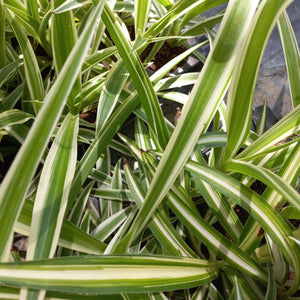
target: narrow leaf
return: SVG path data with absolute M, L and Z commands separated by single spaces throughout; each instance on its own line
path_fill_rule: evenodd
M 77 154 L 77 138 L 79 119 L 78 115 L 73 116 L 70 112 L 65 119 L 51 147 L 46 159 L 41 175 L 34 206 L 31 228 L 27 253 L 27 259 L 37 259 L 53 257 L 61 229 L 63 219 L 67 202 L 69 191 L 75 170 Z
M 138 228 L 142 230 L 151 216 L 166 194 L 179 174 L 192 151 L 201 133 L 208 125 L 221 101 L 226 90 L 234 63 L 237 49 L 242 41 L 251 19 L 256 9 L 257 1 L 241 1 L 238 6 L 232 0 L 227 10 L 215 41 L 215 45 L 208 58 L 193 89 L 188 101 L 160 162 L 141 209 L 132 228 Z M 232 22 L 240 22 L 233 26 Z
M 103 7 L 103 2 L 99 2 L 95 10 L 78 42 L 77 46 L 72 51 L 56 81 L 47 95 L 45 99 L 44 104 L 25 141 L 13 162 L 1 185 L 0 196 L 0 220 L 2 225 L 0 231 L 0 256 L 1 260 L 5 259 L 3 255 L 7 246 L 10 246 L 7 242 L 12 231 L 14 223 L 18 215 L 26 194 L 30 182 L 46 147 L 51 134 L 54 129 L 66 102 L 69 93 L 81 68 L 81 65 L 92 38 L 94 29 Z
M 16 124 L 20 124 L 24 123 L 30 119 L 34 118 L 33 115 L 30 114 L 16 109 L 11 109 L 13 110 L 8 110 L 1 113 L 0 114 L 0 131 L 3 127 L 10 126 Z
M 286 12 L 283 12 L 278 21 L 278 28 L 283 48 L 284 52 L 287 69 L 291 94 L 293 107 L 296 107 L 300 102 L 300 89 L 299 85 L 300 77 L 300 56 L 299 49 L 295 35 L 288 16 Z
M 162 148 L 166 147 L 169 137 L 169 133 L 160 107 L 152 85 L 146 72 L 136 52 L 133 52 L 131 43 L 127 35 L 123 30 L 121 25 L 107 4 L 106 4 L 103 16 L 103 20 L 122 58 L 139 94 L 140 100 L 146 112 L 149 124 L 153 129 L 160 142 Z
M 240 49 L 239 54 L 238 64 L 233 74 L 232 83 L 229 90 L 227 111 L 228 129 L 228 140 L 223 160 L 225 161 L 231 158 L 236 154 L 248 135 L 251 123 L 253 98 L 259 66 L 267 41 L 278 18 L 292 0 L 283 1 L 279 0 L 262 1 L 251 24 L 249 24 L 249 31 L 244 43 Z M 237 119 L 235 116 L 239 116 Z
M 28 38 L 22 28 L 19 24 L 15 19 L 13 13 L 7 10 L 6 17 L 9 23 L 15 34 L 22 51 L 24 61 L 25 75 L 27 85 L 31 96 L 31 100 L 37 100 L 42 101 L 44 97 L 44 92 L 41 74 L 39 68 L 37 60 L 33 49 Z M 40 109 L 34 104 L 34 110 L 36 114 Z
M 27 262 L 23 262 L 16 264 L 0 264 L 0 283 L 20 286 L 24 286 L 35 289 L 44 289 L 63 292 L 80 293 L 96 293 L 105 294 L 109 293 L 148 292 L 154 292 L 179 289 L 184 289 L 198 286 L 209 282 L 216 278 L 220 267 L 220 263 L 211 263 L 203 260 L 190 258 L 174 258 L 154 256 L 152 257 L 130 256 L 106 256 L 80 257 L 75 257 Z

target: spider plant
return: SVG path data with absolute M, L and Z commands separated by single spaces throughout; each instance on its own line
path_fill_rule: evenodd
M 142 0 L 127 1 L 81 0 L 0 0 L 0 92 L 0 157 L 3 167 L 0 191 L 0 298 L 41 299 L 166 299 L 283 299 L 296 297 L 300 286 L 299 214 L 300 208 L 299 184 L 300 158 L 299 130 L 300 108 L 300 57 L 296 39 L 286 11 L 292 0 L 229 0 L 224 11 L 205 19 L 200 14 L 227 2 L 223 0 Z M 270 129 L 265 130 L 266 108 L 255 131 L 251 128 L 254 91 L 261 59 L 270 34 L 276 25 L 279 30 L 286 62 L 293 109 Z M 147 68 L 165 42 L 172 48 L 184 44 L 186 50 L 152 73 L 147 72 Z M 172 69 L 192 53 L 204 61 L 200 72 L 173 74 Z M 174 101 L 183 107 L 176 126 L 163 115 L 162 104 L 167 101 Z M 17 233 L 29 238 L 24 256 L 12 247 Z M 206 41 L 191 47 L 186 40 L 201 35 Z M 206 58 L 196 51 L 208 42 L 211 50 Z M 193 84 L 192 92 L 187 96 L 176 88 Z M 93 122 L 85 121 L 84 116 L 96 111 Z M 263 187 L 259 192 L 254 186 L 258 184 Z M 150 48 L 145 59 L 142 54 Z

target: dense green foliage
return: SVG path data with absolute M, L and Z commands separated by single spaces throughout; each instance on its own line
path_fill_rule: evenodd
M 286 10 L 292 0 L 230 0 L 223 11 L 207 19 L 199 15 L 228 1 L 222 0 L 134 0 L 130 1 L 100 0 L 0 0 L 0 177 L 0 298 L 44 299 L 217 299 L 293 299 L 299 293 L 300 279 L 300 204 L 299 187 L 300 153 L 299 133 L 300 121 L 300 54 Z M 256 131 L 251 128 L 254 91 L 262 55 L 273 26 L 278 26 L 285 56 L 293 110 L 277 123 L 266 131 L 266 108 L 262 112 Z M 148 66 L 164 44 L 173 49 L 184 44 L 185 50 L 151 73 Z M 201 72 L 173 74 L 174 68 L 192 53 L 204 62 Z M 165 117 L 161 106 L 169 101 L 183 107 L 175 125 Z M 29 238 L 24 254 L 11 247 L 19 236 Z M 211 50 L 206 58 L 195 50 L 208 43 Z M 204 42 L 192 47 L 186 40 L 201 35 Z M 185 96 L 178 87 L 193 85 L 192 92 Z

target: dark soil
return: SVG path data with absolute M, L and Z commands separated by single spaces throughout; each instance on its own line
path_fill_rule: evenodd
M 156 71 L 162 67 L 172 59 L 187 50 L 187 49 L 184 45 L 174 48 L 171 47 L 165 42 L 155 56 L 151 61 L 152 63 L 149 67 L 152 71 Z M 93 123 L 96 121 L 96 117 L 97 113 L 96 109 L 94 109 L 89 111 L 83 112 L 80 114 L 81 118 L 91 123 Z M 148 56 L 152 49 L 154 44 L 152 42 L 145 50 L 142 54 L 141 57 L 141 61 L 144 61 Z M 187 60 L 188 59 L 186 59 L 182 61 L 175 67 L 174 67 L 172 71 L 174 71 L 179 67 L 183 66 Z
M 170 47 L 168 43 L 165 42 L 162 46 L 158 52 L 153 58 L 151 61 L 152 63 L 149 67 L 151 70 L 156 71 L 160 68 L 162 67 L 172 59 L 179 55 L 188 49 L 183 45 L 180 46 L 175 48 Z M 143 61 L 147 58 L 151 51 L 154 45 L 155 44 L 150 44 L 141 55 L 141 60 Z M 185 59 L 171 71 L 174 71 L 179 67 L 184 65 L 187 60 L 188 59 Z

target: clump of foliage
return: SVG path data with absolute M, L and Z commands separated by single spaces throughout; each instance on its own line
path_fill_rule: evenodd
M 298 135 L 300 123 L 300 58 L 296 40 L 285 9 L 292 1 L 266 0 L 230 0 L 224 11 L 209 18 L 199 18 L 199 14 L 226 2 L 222 0 L 173 1 L 167 0 L 103 1 L 59 0 L 0 0 L 0 82 L 1 86 L 0 119 L 0 156 L 2 165 L 0 195 L 0 297 L 30 299 L 44 298 L 69 299 L 168 299 L 173 298 L 184 299 L 269 299 L 293 297 L 299 292 L 300 280 L 299 218 L 300 204 L 299 192 L 300 148 Z M 253 98 L 259 65 L 268 38 L 275 24 L 279 30 L 285 56 L 293 110 L 266 132 L 265 128 L 266 108 L 255 131 L 251 130 Z M 198 55 L 204 64 L 201 72 L 170 75 L 171 69 L 204 44 L 191 47 L 185 42 L 188 38 L 204 35 L 212 48 L 207 58 Z M 164 42 L 173 47 L 185 44 L 186 50 L 150 75 L 145 71 Z M 176 127 L 164 117 L 161 105 L 167 99 L 184 106 Z M 25 260 L 11 247 L 17 233 L 29 237 Z M 188 96 L 175 88 L 193 84 L 193 89 Z M 123 129 L 129 117 L 136 122 L 131 130 Z M 83 117 L 95 111 L 95 122 L 87 122 Z M 252 187 L 259 181 L 264 187 L 260 194 Z M 141 61 L 143 52 L 151 44 L 153 50 Z M 219 22 L 220 26 L 217 32 L 212 28 Z

